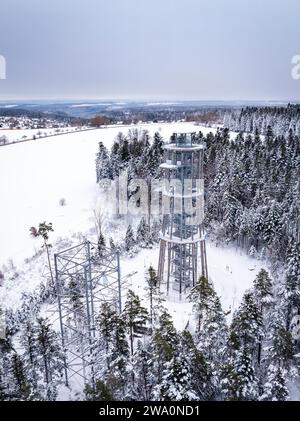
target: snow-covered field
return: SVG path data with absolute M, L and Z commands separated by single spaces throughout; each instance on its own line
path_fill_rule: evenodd
M 18 264 L 25 258 L 31 255 L 34 251 L 36 244 L 29 236 L 29 228 L 45 220 L 53 223 L 54 228 L 53 239 L 79 231 L 84 232 L 90 227 L 93 214 L 99 194 L 95 180 L 95 155 L 98 149 L 98 142 L 101 141 L 109 148 L 122 126 L 85 132 L 68 134 L 41 140 L 15 145 L 10 145 L 0 148 L 0 187 L 1 209 L 0 230 L 1 234 L 0 247 L 0 255 L 3 263 L 11 257 Z M 159 131 L 166 140 L 175 131 L 193 131 L 201 129 L 191 123 L 175 123 L 173 124 L 157 124 L 134 126 L 149 130 L 150 134 Z M 59 203 L 60 198 L 65 198 L 66 206 L 62 207 Z M 201 128 L 202 131 L 209 132 L 209 128 Z M 128 132 L 126 127 L 123 132 Z
M 95 182 L 95 156 L 100 140 L 109 148 L 119 131 L 127 132 L 128 128 L 112 127 L 109 128 L 63 135 L 46 139 L 42 141 L 29 142 L 0 148 L 0 174 L 1 180 L 0 189 L 1 207 L 0 230 L 1 234 L 0 247 L 0 268 L 11 258 L 18 269 L 19 277 L 0 288 L 3 302 L 9 307 L 17 307 L 23 291 L 31 291 L 38 285 L 43 274 L 45 256 L 38 257 L 39 265 L 32 262 L 24 264 L 24 259 L 32 256 L 41 245 L 39 240 L 33 240 L 29 234 L 29 228 L 43 221 L 52 222 L 54 229 L 51 239 L 55 252 L 56 240 L 62 237 L 70 237 L 77 233 L 90 234 L 94 224 L 93 212 L 101 201 L 100 193 Z M 236 308 L 244 291 L 249 287 L 262 264 L 238 251 L 228 248 L 217 247 L 208 242 L 208 259 L 209 273 L 221 298 L 225 311 Z M 131 259 L 122 259 L 122 274 L 127 275 L 134 268 L 136 272 L 131 279 L 131 287 L 142 295 L 144 287 L 142 280 L 146 269 L 150 263 L 157 267 L 158 249 L 144 250 Z M 180 132 L 201 131 L 205 133 L 215 130 L 196 126 L 192 123 L 158 124 L 132 126 L 146 129 L 152 134 L 158 130 L 166 140 L 175 131 Z M 184 327 L 191 309 L 190 304 L 177 302 L 177 296 L 171 294 L 168 306 L 178 327 Z M 61 197 L 67 201 L 65 207 L 59 204 Z M 105 203 L 100 204 L 105 208 Z
M 0 137 L 5 136 L 9 143 L 19 142 L 26 140 L 35 140 L 37 141 L 46 137 L 64 133 L 72 133 L 80 129 L 76 127 L 61 127 L 57 129 L 52 127 L 53 128 L 30 129 L 0 129 Z M 57 133 L 56 130 L 61 130 Z

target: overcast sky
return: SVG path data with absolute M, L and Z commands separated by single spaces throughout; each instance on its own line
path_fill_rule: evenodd
M 300 99 L 300 80 L 293 80 L 291 76 L 291 57 L 300 53 L 300 0 L 0 0 L 0 55 L 5 57 L 7 65 L 7 80 L 0 80 L 0 99 L 15 98 L 42 98 L 175 99 L 225 100 L 281 100 Z

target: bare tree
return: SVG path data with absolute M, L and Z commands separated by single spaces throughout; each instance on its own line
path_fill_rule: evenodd
M 102 234 L 103 227 L 105 219 L 104 214 L 101 208 L 97 208 L 99 209 L 94 209 L 93 214 L 94 212 L 94 221 L 96 230 L 97 238 L 98 239 L 99 239 L 101 234 Z

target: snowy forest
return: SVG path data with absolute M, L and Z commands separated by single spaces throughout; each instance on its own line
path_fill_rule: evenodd
M 199 132 L 195 142 L 205 142 L 205 227 L 209 239 L 217 244 L 230 244 L 261 261 L 269 261 L 270 270 L 261 269 L 253 279 L 253 286 L 246 291 L 237 309 L 231 314 L 223 309 L 212 279 L 201 276 L 185 298 L 192 306 L 192 314 L 184 330 L 176 329 L 166 306 L 166 297 L 161 293 L 156 268 L 150 265 L 145 272 L 147 306 L 135 291 L 128 289 L 120 314 L 115 302 L 103 302 L 97 310 L 95 330 L 97 334 L 92 346 L 93 374 L 82 390 L 73 391 L 73 400 L 107 401 L 112 400 L 198 401 L 213 400 L 240 401 L 266 400 L 286 401 L 293 389 L 299 390 L 299 345 L 293 334 L 295 315 L 299 313 L 300 299 L 299 173 L 300 169 L 299 108 L 289 105 L 286 109 L 244 109 L 238 117 L 231 115 L 225 127 L 205 135 Z M 65 352 L 58 331 L 41 311 L 44 305 L 56 303 L 56 290 L 50 277 L 48 285 L 42 285 L 35 294 L 24 296 L 22 308 L 15 312 L 6 312 L 6 337 L 0 340 L 0 400 L 57 400 L 64 386 Z M 151 137 L 147 131 L 132 129 L 126 134 L 119 132 L 109 150 L 100 140 L 96 157 L 96 182 L 101 185 L 103 179 L 114 179 L 126 170 L 129 181 L 135 177 L 148 179 L 160 177 L 160 167 L 165 140 L 158 131 Z M 131 256 L 140 250 L 153 248 L 159 241 L 160 220 L 145 215 L 133 225 L 128 224 L 123 241 L 116 244 L 114 238 L 100 231 L 93 260 L 101 258 L 104 249 L 117 250 L 123 255 Z M 70 319 L 79 327 L 83 324 L 84 290 L 80 279 L 71 279 L 66 288 L 69 297 Z M 43 237 L 47 251 L 52 225 L 44 223 L 38 229 L 31 229 L 31 235 Z M 229 130 L 241 131 L 233 137 Z M 83 346 L 82 342 L 74 345 Z
M 224 127 L 237 132 L 256 133 L 265 135 L 267 132 L 269 127 L 272 127 L 273 133 L 276 135 L 286 135 L 291 129 L 294 134 L 299 136 L 300 132 L 300 104 L 289 104 L 285 108 L 284 106 L 254 107 L 249 107 L 243 108 L 239 111 L 235 111 L 227 112 L 224 117 Z

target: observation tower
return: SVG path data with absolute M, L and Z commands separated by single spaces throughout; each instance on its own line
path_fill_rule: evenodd
M 197 143 L 196 133 L 176 133 L 171 136 L 170 143 L 164 145 L 164 162 L 160 166 L 163 172 L 163 188 L 162 195 L 163 217 L 162 228 L 160 238 L 160 245 L 158 271 L 158 276 L 161 284 L 166 284 L 167 292 L 172 288 L 181 294 L 194 285 L 200 275 L 208 277 L 205 239 L 203 226 L 204 206 L 203 171 L 204 143 Z

